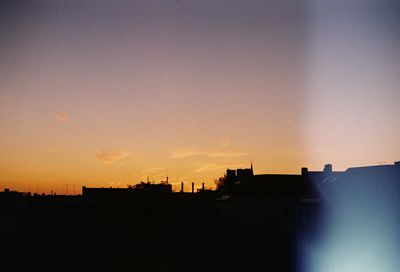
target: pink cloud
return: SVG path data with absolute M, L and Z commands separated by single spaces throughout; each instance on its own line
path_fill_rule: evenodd
M 96 160 L 103 163 L 109 164 L 124 158 L 126 157 L 126 154 L 124 152 L 118 151 L 102 151 L 104 152 L 97 153 L 95 156 Z
M 66 112 L 53 112 L 52 115 L 55 120 L 62 123 L 68 123 L 70 122 L 70 118 L 68 113 Z

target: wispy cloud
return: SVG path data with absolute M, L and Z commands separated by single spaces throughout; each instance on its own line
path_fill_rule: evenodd
M 189 149 L 190 150 L 184 149 L 180 149 L 178 150 L 174 150 L 170 151 L 169 156 L 169 158 L 184 158 L 196 156 L 200 156 L 212 158 L 224 158 L 235 157 L 239 157 L 247 155 L 247 153 L 238 151 L 207 151 L 209 152 Z
M 52 115 L 55 120 L 61 123 L 69 123 L 70 121 L 70 117 L 68 113 L 66 112 L 53 112 Z
M 183 158 L 195 156 L 203 155 L 207 154 L 205 152 L 201 152 L 196 150 L 178 149 L 180 150 L 173 150 L 169 152 L 169 158 Z
M 120 151 L 104 151 L 97 153 L 95 156 L 96 160 L 103 163 L 110 164 L 117 161 L 122 159 L 126 157 L 128 155 L 124 152 Z
M 231 139 L 229 138 L 221 138 L 220 140 L 220 144 L 222 147 L 226 147 L 230 145 L 231 141 Z
M 165 172 L 167 168 L 165 167 L 152 167 L 154 168 L 149 168 L 142 171 L 143 174 L 158 172 L 163 171 Z
M 316 148 L 318 149 L 308 150 L 299 151 L 289 152 L 282 152 L 270 153 L 267 155 L 274 156 L 283 156 L 281 155 L 288 156 L 305 155 L 309 154 L 320 153 L 327 152 L 328 150 L 329 149 L 320 148 Z
M 225 170 L 227 165 L 226 164 L 210 163 L 203 163 L 205 164 L 202 164 L 197 168 L 193 171 L 200 173 L 201 172 L 213 172 L 223 170 Z
M 120 166 L 124 166 L 133 162 L 135 161 L 132 159 L 126 159 L 121 161 L 120 161 L 118 165 Z M 128 157 L 123 157 L 126 158 Z
M 211 152 L 207 154 L 208 157 L 213 158 L 226 158 L 237 157 L 241 157 L 247 155 L 247 153 L 236 151 L 232 151 L 234 152 Z

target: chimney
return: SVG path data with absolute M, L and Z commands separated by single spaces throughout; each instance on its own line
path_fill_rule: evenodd
M 181 182 L 181 191 L 179 192 L 183 193 L 184 191 L 184 184 L 185 183 Z
M 332 164 L 326 164 L 324 167 L 324 173 L 329 174 L 333 173 L 332 172 Z
M 301 167 L 301 175 L 307 175 L 308 173 L 308 168 L 307 167 L 303 167 L 302 169 Z
M 205 188 L 205 185 L 203 181 L 202 185 L 202 189 L 204 192 Z
M 194 182 L 192 182 L 192 193 L 194 193 Z

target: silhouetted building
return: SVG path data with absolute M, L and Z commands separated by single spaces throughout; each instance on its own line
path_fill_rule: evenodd
M 229 179 L 233 179 L 236 181 L 243 179 L 246 179 L 253 176 L 254 175 L 253 170 L 253 166 L 252 163 L 250 168 L 242 168 L 234 170 L 227 169 L 226 176 Z
M 399 204 L 400 180 L 400 160 L 392 165 L 384 165 L 350 168 L 345 171 L 334 171 L 332 165 L 328 164 L 320 171 L 311 171 L 303 167 L 300 175 L 254 174 L 252 166 L 246 169 L 228 170 L 218 191 L 208 190 L 204 183 L 196 193 L 184 192 L 181 183 L 181 192 L 173 193 L 171 185 L 166 182 L 155 184 L 143 182 L 127 188 L 82 188 L 82 196 L 34 195 L 6 190 L 0 193 L 0 235 L 3 239 L 0 245 L 0 255 L 3 261 L 2 271 L 53 270 L 55 266 L 61 271 L 127 271 L 256 271 L 260 269 L 275 271 L 296 271 L 296 252 L 298 241 L 310 237 L 318 236 L 325 223 L 323 218 L 333 212 L 326 203 L 334 204 L 336 214 L 359 214 L 359 203 L 369 203 L 370 208 L 394 206 L 390 211 L 396 211 Z M 377 218 L 390 221 L 398 215 L 390 212 Z M 74 261 L 61 266 L 66 257 Z M 162 254 L 148 254 L 156 249 Z M 43 264 L 42 256 L 46 256 L 46 265 Z M 343 196 L 347 201 L 338 203 Z M 365 217 L 369 216 L 368 212 L 362 211 Z
M 172 194 L 172 185 L 168 183 L 163 183 L 153 184 L 149 182 L 142 182 L 133 186 L 128 186 L 128 188 L 115 188 L 111 187 L 107 188 L 89 188 L 85 186 L 82 187 L 82 195 L 85 197 L 90 196 L 113 197 L 134 195 L 140 194 L 153 195 Z

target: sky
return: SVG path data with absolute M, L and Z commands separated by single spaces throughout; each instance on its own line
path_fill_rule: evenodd
M 177 186 L 183 180 L 188 191 L 191 182 L 213 186 L 216 178 L 223 176 L 226 169 L 248 167 L 253 162 L 255 173 L 299 173 L 301 166 L 320 171 L 325 163 L 332 163 L 334 170 L 344 170 L 350 166 L 390 163 L 399 160 L 400 108 L 399 74 L 400 68 L 400 5 L 393 1 L 245 1 L 232 0 L 173 1 L 0 1 L 0 189 L 7 188 L 21 191 L 66 193 L 66 185 L 80 192 L 81 186 L 122 187 L 148 179 L 157 182 L 168 176 L 171 183 Z

